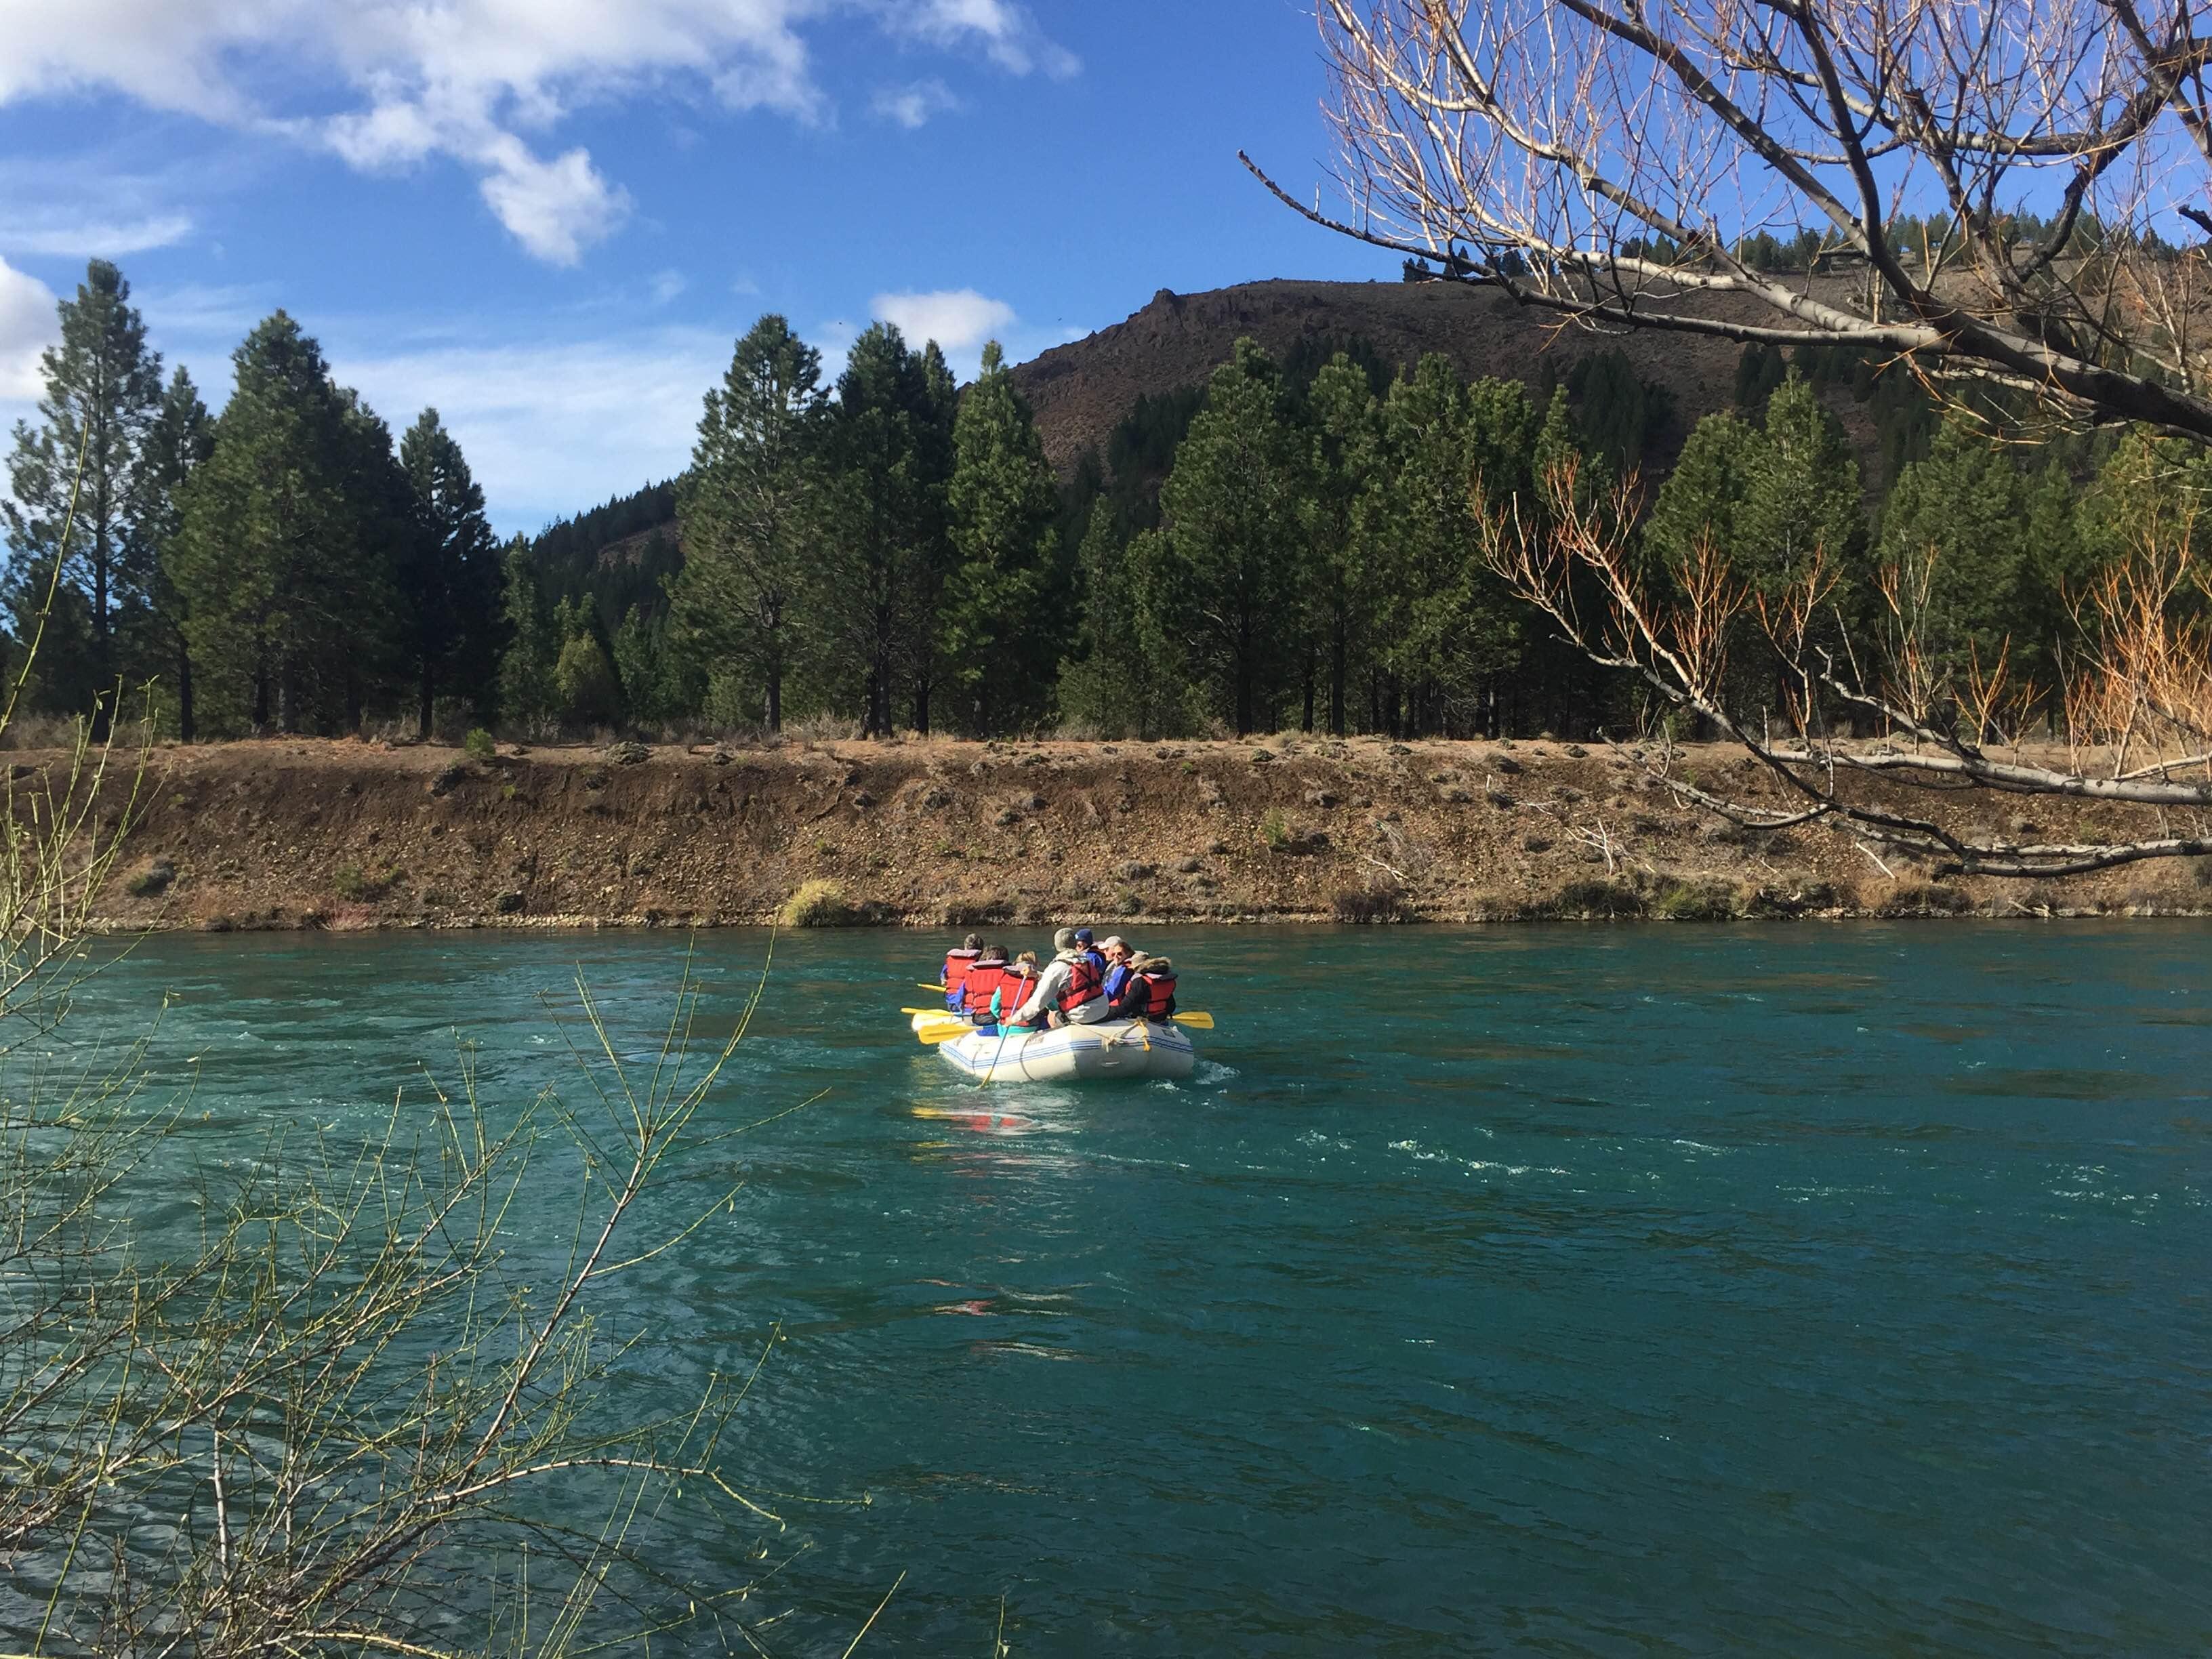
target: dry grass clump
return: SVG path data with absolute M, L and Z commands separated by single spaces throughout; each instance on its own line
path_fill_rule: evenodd
M 1333 915 L 1338 923 L 1351 925 L 1377 925 L 1407 921 L 1415 919 L 1402 894 L 1394 888 L 1380 885 L 1340 890 L 1333 900 Z
M 781 926 L 794 928 L 829 927 L 851 924 L 856 915 L 841 885 L 826 878 L 816 878 L 804 882 L 786 902 L 778 914 Z

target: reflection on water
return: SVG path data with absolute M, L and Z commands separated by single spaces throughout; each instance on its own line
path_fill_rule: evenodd
M 1017 1653 L 1742 1652 L 1802 1655 L 2186 1652 L 2212 1648 L 2212 1586 L 2200 1549 L 2212 1503 L 2212 929 L 2140 925 L 1184 932 L 1170 941 L 1189 1000 L 1218 1014 L 1193 1079 L 1130 1087 L 976 1086 L 912 1041 L 896 1010 L 934 941 L 884 933 L 782 939 L 758 1021 L 709 1109 L 708 1133 L 824 1098 L 709 1155 L 701 1181 L 745 1183 L 733 1209 L 623 1281 L 611 1323 L 659 1337 L 631 1361 L 633 1386 L 670 1393 L 752 1364 L 776 1324 L 786 1333 L 752 1397 L 732 1471 L 760 1491 L 870 1496 L 863 1510 L 805 1510 L 776 1651 L 836 1652 L 901 1571 L 908 1577 L 869 1639 L 888 1651 L 981 1650 L 1004 1601 Z M 176 995 L 152 1059 L 164 1083 L 191 1084 L 202 1151 L 249 1152 L 264 1125 L 309 1121 L 343 1134 L 458 1069 L 454 1033 L 479 1042 L 486 1092 L 513 1102 L 565 1074 L 552 1020 L 579 963 L 625 1048 L 653 1054 L 681 963 L 680 941 L 590 936 L 153 940 L 90 989 L 76 1037 L 127 1031 L 158 991 Z M 735 1019 L 764 941 L 738 933 L 700 941 L 707 1023 Z M 668 1564 L 714 1579 L 762 1547 L 753 1536 L 669 1538 Z

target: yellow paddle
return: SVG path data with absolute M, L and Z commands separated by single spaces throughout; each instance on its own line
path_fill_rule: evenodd
M 1211 1030 L 1215 1028 L 1215 1018 L 1210 1012 L 1194 1011 L 1188 1012 L 1177 1012 L 1170 1017 L 1175 1022 L 1201 1030 Z
M 980 1028 L 966 1024 L 925 1027 L 915 1033 L 920 1042 L 925 1045 L 933 1046 L 977 1031 Z M 1036 1028 L 1000 1027 L 1002 1044 L 1006 1033 L 1033 1034 Z
M 916 982 L 917 988 L 921 988 L 941 992 L 946 991 L 947 987 L 942 983 Z

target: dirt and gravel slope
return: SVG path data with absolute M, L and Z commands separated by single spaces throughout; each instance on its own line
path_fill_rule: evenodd
M 2212 872 L 2175 865 L 2141 866 L 2069 884 L 1936 881 L 1902 864 L 1886 872 L 1840 836 L 1817 830 L 1750 836 L 1680 807 L 1622 755 L 1548 742 L 1395 744 L 1289 738 L 1236 743 L 982 744 L 940 741 L 702 749 L 538 748 L 478 763 L 450 749 L 278 739 L 158 751 L 150 761 L 141 819 L 98 915 L 104 926 L 199 928 L 635 925 L 683 927 L 767 922 L 805 889 L 814 918 L 938 927 L 1079 919 L 1118 921 L 1510 920 L 1646 914 L 1680 920 L 1753 916 L 2212 910 Z M 1755 783 L 1741 756 L 1718 749 L 1690 756 L 1692 774 L 1748 789 Z M 2106 808 L 2037 806 L 2048 833 L 2094 832 Z

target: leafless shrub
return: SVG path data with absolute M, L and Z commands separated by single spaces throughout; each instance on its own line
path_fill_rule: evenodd
M 1701 540 L 1663 598 L 1647 582 L 1632 551 L 1639 492 L 1633 478 L 1590 500 L 1570 461 L 1546 480 L 1540 512 L 1514 498 L 1483 501 L 1478 520 L 1486 563 L 1596 663 L 1634 675 L 1672 707 L 1705 720 L 1741 746 L 1782 791 L 1782 805 L 1751 805 L 1692 780 L 1677 769 L 1671 743 L 1632 752 L 1650 781 L 1737 824 L 1769 830 L 1825 822 L 1900 856 L 1927 859 L 1937 872 L 2060 878 L 2153 858 L 2212 854 L 2212 687 L 2204 624 L 2178 617 L 2171 602 L 2185 583 L 2197 582 L 2186 524 L 2177 544 L 2124 562 L 2082 600 L 2082 633 L 2093 644 L 2067 671 L 2061 700 L 2069 723 L 2070 769 L 2002 755 L 2001 739 L 2022 713 L 2006 659 L 1943 662 L 1926 647 L 1916 623 L 1910 573 L 1883 573 L 1896 632 L 1869 675 L 1845 644 L 1844 658 L 1820 642 L 1816 627 L 1833 581 L 1817 550 L 1799 578 L 1775 590 L 1754 590 L 1708 537 Z M 2085 800 L 2137 815 L 2147 832 L 2065 842 L 2018 842 L 1989 835 L 1980 805 L 1994 795 Z M 1789 698 L 1780 733 L 1737 717 L 1726 696 L 1730 641 L 1753 624 L 1775 650 Z M 1892 740 L 1869 746 L 1830 736 L 1836 708 L 1881 722 Z M 1853 782 L 1885 775 L 1917 787 L 1916 811 L 1892 805 Z
M 1656 0 L 1323 0 L 1316 7 L 1341 150 L 1337 179 L 1351 216 L 1340 220 L 1267 181 L 1292 210 L 1345 235 L 1431 261 L 1437 279 L 1484 283 L 1587 328 L 1656 327 L 1747 341 L 1838 343 L 1914 365 L 1941 382 L 2005 382 L 2069 416 L 2139 421 L 2212 441 L 2205 305 L 2209 262 L 2181 226 L 2212 228 L 2203 202 L 2212 140 L 2206 35 L 2196 0 L 1883 5 L 1822 0 L 1782 7 Z M 1794 237 L 1811 228 L 1795 270 L 1753 263 L 1744 242 L 1761 230 Z

